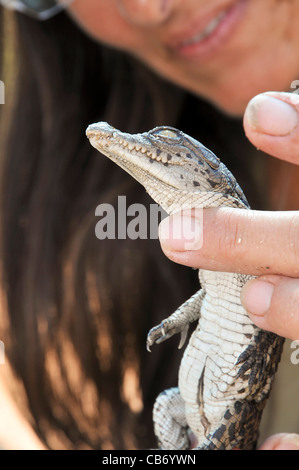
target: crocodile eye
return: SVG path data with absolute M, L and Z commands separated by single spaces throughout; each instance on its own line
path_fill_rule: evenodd
M 154 135 L 158 137 L 165 137 L 171 139 L 179 140 L 180 137 L 174 131 L 170 129 L 163 129 L 155 131 Z
M 165 137 L 177 139 L 178 138 L 176 134 L 172 131 L 168 130 L 163 130 L 165 131 L 161 131 L 160 135 Z

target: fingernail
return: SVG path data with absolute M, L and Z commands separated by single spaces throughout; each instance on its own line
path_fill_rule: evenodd
M 270 306 L 272 297 L 274 290 L 274 286 L 266 281 L 260 280 L 254 280 L 246 284 L 243 289 L 241 295 L 241 300 L 244 307 L 251 314 L 259 316 L 263 316 L 268 310 Z
M 202 247 L 203 239 L 202 209 L 194 209 L 191 217 L 191 211 L 177 213 L 161 221 L 159 228 L 159 237 L 164 246 L 173 251 L 191 251 L 200 249 Z M 189 212 L 190 215 L 185 213 Z
M 275 136 L 285 136 L 291 133 L 295 129 L 298 124 L 298 114 L 295 108 L 286 102 L 265 94 L 261 94 L 253 98 L 249 103 L 246 112 L 246 117 L 252 127 L 255 131 Z

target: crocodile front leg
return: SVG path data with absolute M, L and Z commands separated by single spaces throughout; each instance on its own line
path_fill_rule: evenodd
M 200 289 L 190 298 L 186 301 L 170 316 L 162 321 L 161 324 L 152 328 L 148 334 L 147 341 L 147 348 L 150 352 L 150 348 L 154 343 L 158 344 L 166 340 L 175 334 L 181 333 L 181 339 L 179 345 L 179 350 L 184 345 L 187 335 L 189 327 L 189 324 L 199 319 L 202 302 L 205 295 L 204 289 Z

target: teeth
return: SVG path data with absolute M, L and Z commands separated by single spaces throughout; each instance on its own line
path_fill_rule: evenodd
M 199 33 L 198 33 L 191 38 L 184 41 L 182 43 L 183 46 L 187 46 L 201 41 L 207 37 L 212 34 L 212 33 L 217 27 L 222 20 L 226 13 L 227 12 L 222 12 L 208 24 L 204 30 Z
M 168 163 L 167 153 L 163 152 L 159 154 L 159 155 L 143 146 L 142 144 L 130 142 L 120 137 L 118 137 L 117 142 L 117 144 L 122 146 L 123 148 L 129 150 L 127 151 L 139 152 L 145 155 L 152 160 L 158 161 L 158 162 L 162 161 L 162 163 Z M 105 145 L 109 148 L 110 144 L 107 140 L 107 145 Z

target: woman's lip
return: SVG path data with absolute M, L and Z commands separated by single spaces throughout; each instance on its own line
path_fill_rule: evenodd
M 188 29 L 172 38 L 171 42 L 167 40 L 168 48 L 175 53 L 183 57 L 193 57 L 200 58 L 209 55 L 209 52 L 215 51 L 220 46 L 224 44 L 225 39 L 227 39 L 234 28 L 242 17 L 246 7 L 248 0 L 237 0 L 233 5 L 229 5 L 225 7 L 219 8 L 208 15 L 203 20 L 202 17 L 191 25 Z M 219 17 L 219 21 L 209 34 L 204 33 L 210 29 L 209 26 Z

